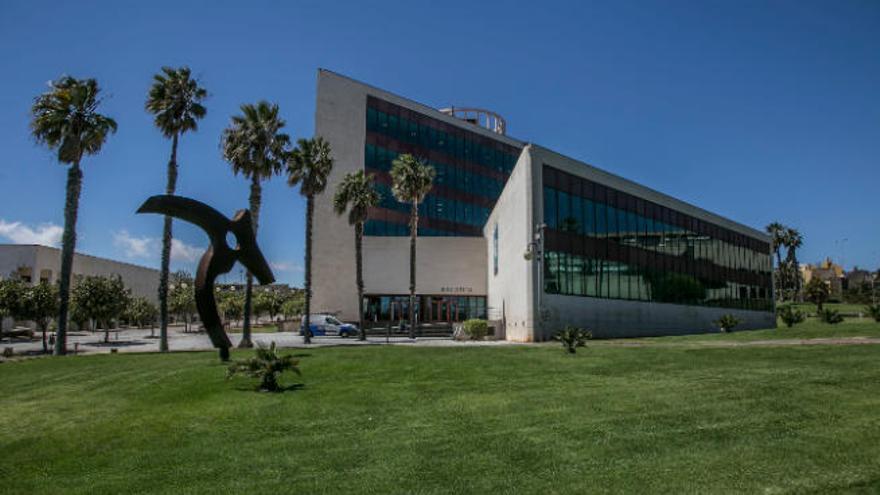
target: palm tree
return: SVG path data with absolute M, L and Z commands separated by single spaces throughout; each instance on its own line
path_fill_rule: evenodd
M 788 280 L 790 281 L 792 294 L 793 296 L 799 293 L 801 288 L 801 277 L 799 273 L 799 265 L 797 257 L 797 251 L 803 244 L 803 237 L 795 228 L 786 228 L 783 238 L 784 244 L 787 250 L 786 263 L 788 271 Z
M 188 131 L 195 131 L 198 127 L 198 121 L 206 115 L 206 109 L 201 103 L 207 96 L 207 91 L 198 85 L 198 81 L 192 78 L 190 69 L 186 67 L 176 68 L 162 67 L 161 73 L 154 75 L 154 81 L 149 91 L 145 107 L 148 112 L 154 114 L 154 123 L 162 132 L 165 137 L 172 140 L 170 159 L 167 166 L 167 175 L 166 194 L 175 194 L 178 173 L 177 154 L 178 140 L 180 135 Z M 159 291 L 160 313 L 160 351 L 164 352 L 168 350 L 167 328 L 168 324 L 168 287 L 172 233 L 172 217 L 166 215 L 164 220 Z
M 100 151 L 109 134 L 117 132 L 116 121 L 97 112 L 101 101 L 98 96 L 100 91 L 97 81 L 93 79 L 79 80 L 69 76 L 63 76 L 50 84 L 50 89 L 36 98 L 32 107 L 31 131 L 38 143 L 45 144 L 49 149 L 57 150 L 58 161 L 63 164 L 69 164 L 66 191 L 64 230 L 62 240 L 61 270 L 60 277 L 58 322 L 54 354 L 61 355 L 66 354 L 66 336 L 70 297 L 70 283 L 73 258 L 76 242 L 76 225 L 82 178 L 80 164 L 84 155 L 94 155 Z
M 330 146 L 322 137 L 312 139 L 299 139 L 296 148 L 291 154 L 287 165 L 288 181 L 289 186 L 300 185 L 300 195 L 305 196 L 307 201 L 306 216 L 306 232 L 304 288 L 305 296 L 304 319 L 304 343 L 311 343 L 310 321 L 311 301 L 311 265 L 312 227 L 315 195 L 322 193 L 326 187 L 328 177 L 332 169 L 333 163 Z
M 373 186 L 374 174 L 366 174 L 362 169 L 356 172 L 347 174 L 338 187 L 334 199 L 334 209 L 339 216 L 349 210 L 348 222 L 355 227 L 356 273 L 356 283 L 358 295 L 358 312 L 359 318 L 360 340 L 366 340 L 363 316 L 363 292 L 364 288 L 363 277 L 362 241 L 365 223 L 368 217 L 369 209 L 378 205 L 381 198 Z
M 409 316 L 410 338 L 415 338 L 415 301 L 416 279 L 416 243 L 418 227 L 418 206 L 431 189 L 435 173 L 434 168 L 422 161 L 409 154 L 402 154 L 393 161 L 390 173 L 393 182 L 392 193 L 398 201 L 410 204 L 410 279 Z
M 231 125 L 223 132 L 222 147 L 224 157 L 231 165 L 236 176 L 240 173 L 251 181 L 249 204 L 255 235 L 258 227 L 261 202 L 261 181 L 281 172 L 289 153 L 290 137 L 280 130 L 285 126 L 285 121 L 279 118 L 279 105 L 261 101 L 255 105 L 245 104 L 240 107 L 243 115 L 232 117 Z M 252 295 L 253 275 L 247 272 L 242 337 L 239 347 L 244 348 L 252 347 L 250 321 L 252 306 Z
M 781 255 L 781 248 L 784 244 L 784 235 L 787 228 L 779 222 L 773 222 L 766 226 L 765 230 L 771 238 L 771 246 L 777 261 L 777 266 L 781 266 L 782 262 Z

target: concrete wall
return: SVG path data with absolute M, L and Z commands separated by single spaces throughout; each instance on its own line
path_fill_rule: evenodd
M 536 260 L 526 260 L 524 256 L 533 238 L 532 190 L 533 170 L 529 152 L 527 147 L 520 156 L 505 187 L 490 216 L 484 229 L 486 249 L 483 261 L 487 268 L 487 305 L 492 319 L 503 319 L 506 340 L 525 342 L 534 341 L 536 283 L 535 278 Z M 498 226 L 498 272 L 494 273 L 493 258 L 494 229 Z
M 742 320 L 737 330 L 772 328 L 776 325 L 775 313 L 770 312 L 750 311 L 725 308 L 712 308 L 661 303 L 631 301 L 550 294 L 544 294 L 543 299 L 547 320 L 542 333 L 535 337 L 539 340 L 547 340 L 566 325 L 572 325 L 588 329 L 598 338 L 672 335 L 718 331 L 713 322 L 725 314 L 731 314 Z

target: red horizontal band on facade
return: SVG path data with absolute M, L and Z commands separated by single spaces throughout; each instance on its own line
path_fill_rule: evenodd
M 430 218 L 420 215 L 418 223 L 419 227 L 435 229 L 449 232 L 451 237 L 454 232 L 464 236 L 482 236 L 482 229 L 464 224 L 456 223 L 438 219 Z M 371 220 L 379 220 L 400 225 L 409 225 L 409 213 L 401 212 L 380 207 L 371 207 L 368 212 L 368 218 Z
M 407 153 L 422 159 L 445 164 L 457 167 L 472 173 L 481 175 L 502 182 L 502 186 L 506 179 L 506 175 L 498 171 L 483 165 L 477 164 L 467 160 L 463 160 L 443 152 L 428 148 L 420 144 L 404 142 L 389 136 L 373 131 L 367 130 L 366 143 L 369 144 L 382 147 L 399 154 Z
M 442 197 L 485 207 L 491 210 L 494 206 L 494 201 L 484 197 L 471 194 L 452 188 L 442 185 L 433 185 L 431 189 L 430 194 Z M 394 185 L 390 173 L 370 167 L 366 167 L 367 172 L 374 174 L 377 182 L 390 186 Z

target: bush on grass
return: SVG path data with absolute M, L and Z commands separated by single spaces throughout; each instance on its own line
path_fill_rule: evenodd
M 470 340 L 482 340 L 488 335 L 488 324 L 487 320 L 479 319 L 469 319 L 463 322 L 463 330 Z
M 777 307 L 777 313 L 779 317 L 788 328 L 790 328 L 805 321 L 806 317 L 805 313 L 796 308 L 791 303 Z
M 558 333 L 554 338 L 556 340 L 560 342 L 568 353 L 575 354 L 578 347 L 586 347 L 586 341 L 592 338 L 592 333 L 586 330 L 570 326 L 566 326 L 566 328 Z
M 844 321 L 844 317 L 836 310 L 830 309 L 825 309 L 817 313 L 819 318 L 823 323 L 830 324 L 836 324 L 840 323 Z
M 722 332 L 730 332 L 737 326 L 742 322 L 732 314 L 724 314 L 716 321 L 714 323 L 720 330 Z
M 880 323 L 880 304 L 866 306 L 865 310 L 867 314 L 877 322 Z
M 280 356 L 277 352 L 274 340 L 269 347 L 259 343 L 253 357 L 232 363 L 227 370 L 227 379 L 239 373 L 252 377 L 260 379 L 259 390 L 273 392 L 279 391 L 278 376 L 287 371 L 292 371 L 299 375 L 298 361 L 291 355 Z

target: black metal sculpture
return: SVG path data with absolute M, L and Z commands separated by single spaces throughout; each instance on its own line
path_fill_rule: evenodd
M 214 347 L 218 348 L 221 360 L 225 361 L 229 359 L 230 340 L 223 328 L 216 304 L 214 292 L 214 283 L 217 276 L 230 271 L 237 260 L 259 280 L 260 284 L 274 283 L 274 276 L 257 244 L 249 210 L 239 210 L 231 220 L 216 210 L 201 202 L 188 198 L 171 195 L 156 195 L 147 199 L 136 213 L 157 213 L 171 216 L 194 224 L 202 228 L 209 235 L 210 245 L 201 258 L 195 279 L 195 299 L 199 315 Z M 234 235 L 237 242 L 237 246 L 228 246 L 227 235 L 230 231 Z

